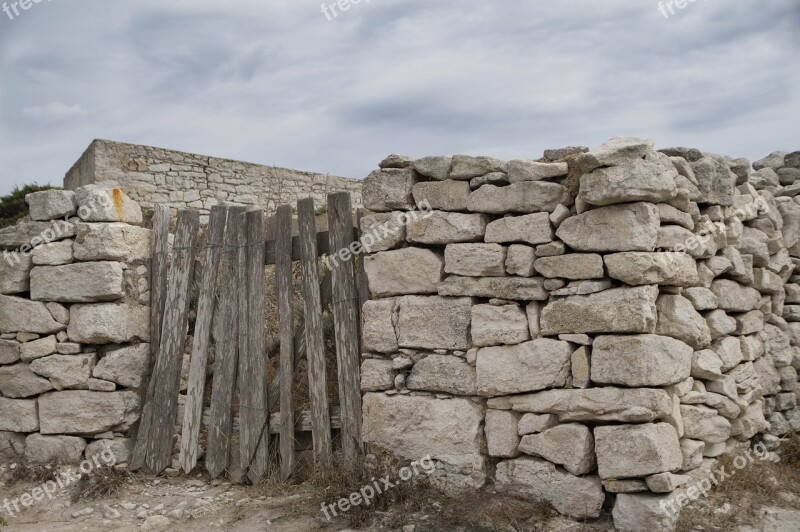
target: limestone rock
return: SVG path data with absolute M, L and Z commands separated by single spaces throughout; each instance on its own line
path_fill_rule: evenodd
M 683 417 L 686 437 L 712 444 L 725 442 L 730 436 L 731 430 L 731 424 L 727 419 L 721 416 L 714 410 L 705 406 L 681 405 L 681 413 Z
M 482 241 L 485 233 L 488 220 L 487 216 L 480 214 L 468 214 L 439 211 L 432 211 L 428 216 L 413 218 L 409 221 L 407 228 L 407 240 L 412 243 L 443 245 L 458 242 L 473 242 Z
M 129 262 L 140 261 L 150 257 L 152 253 L 151 248 L 152 230 L 123 223 L 80 223 L 76 225 L 77 231 L 74 246 L 74 258 L 83 261 L 112 261 Z
M 469 183 L 465 181 L 447 180 L 443 181 L 420 182 L 413 186 L 412 193 L 417 206 L 421 206 L 425 205 L 427 209 L 433 209 L 441 211 L 467 211 L 467 201 L 471 191 Z
M 472 212 L 495 214 L 502 214 L 510 212 L 519 213 L 553 212 L 557 206 L 565 201 L 568 195 L 566 188 L 560 184 L 541 181 L 527 181 L 500 187 L 489 185 L 485 185 L 471 193 L 468 200 L 468 210 Z
M 383 169 L 372 172 L 364 181 L 362 193 L 364 207 L 375 212 L 387 212 L 395 210 L 411 210 L 414 206 L 412 192 L 413 186 L 420 180 L 418 175 L 411 167 L 401 169 Z
M 20 434 L 9 432 L 0 432 L 0 460 L 12 463 L 21 459 L 24 455 L 26 438 L 24 434 Z
M 448 179 L 453 163 L 453 157 L 437 156 L 426 157 L 416 160 L 412 164 L 413 168 L 421 175 L 427 177 L 439 180 L 444 180 Z M 382 186 L 378 190 L 382 190 Z
M 96 363 L 96 353 L 88 353 L 81 355 L 53 355 L 35 360 L 31 362 L 30 369 L 37 374 L 49 378 L 54 388 L 60 390 L 68 388 L 78 388 L 85 387 L 88 380 L 92 375 L 92 371 Z
M 450 274 L 479 277 L 501 277 L 505 275 L 506 248 L 497 244 L 449 244 L 445 249 L 445 272 Z
M 550 257 L 543 257 L 536 260 L 535 265 L 535 269 L 544 276 L 550 278 L 564 278 L 574 280 L 600 279 L 604 277 L 603 258 L 597 254 L 567 254 L 563 255 Z
M 605 262 L 609 276 L 630 285 L 648 285 L 655 284 L 686 287 L 698 284 L 699 280 L 695 260 L 689 255 L 682 253 L 624 252 L 605 256 Z
M 666 336 L 670 336 L 686 343 L 696 349 L 702 349 L 708 347 L 712 338 L 711 332 L 707 322 L 695 309 L 689 300 L 681 296 L 664 294 L 657 299 L 658 321 L 656 328 L 656 333 Z
M 691 287 L 685 289 L 683 292 L 683 296 L 691 302 L 695 309 L 699 311 L 704 310 L 713 310 L 718 308 L 718 301 L 716 296 L 710 289 L 702 287 Z
M 510 183 L 516 183 L 526 181 L 537 181 L 559 177 L 566 176 L 569 170 L 568 164 L 564 162 L 554 163 L 547 163 L 525 160 L 513 160 L 508 162 L 508 178 Z
M 558 425 L 558 417 L 552 414 L 545 414 L 539 415 L 527 413 L 520 418 L 518 425 L 518 434 L 523 435 L 542 432 Z
M 683 227 L 691 231 L 695 228 L 695 223 L 690 214 L 665 203 L 660 203 L 657 206 L 662 224 L 675 224 Z
M 468 396 L 476 396 L 476 370 L 462 358 L 451 355 L 441 355 L 433 354 L 426 357 L 415 364 L 410 375 L 406 380 L 406 386 L 412 390 L 418 390 L 447 393 L 455 395 Z
M 12 364 L 20 360 L 20 348 L 21 344 L 15 341 L 0 339 L 0 365 Z
M 761 297 L 758 291 L 753 288 L 740 285 L 738 282 L 725 279 L 717 279 L 712 283 L 711 290 L 717 298 L 719 308 L 730 312 L 747 312 L 755 309 L 760 301 Z
M 505 266 L 506 272 L 510 275 L 514 275 L 524 277 L 531 277 L 535 274 L 534 262 L 536 258 L 534 248 L 529 246 L 524 245 L 512 244 L 507 250 Z
M 57 352 L 57 341 L 56 336 L 49 336 L 44 338 L 21 344 L 20 349 L 20 357 L 23 362 L 30 362 L 39 358 L 53 354 Z
M 573 351 L 569 343 L 547 339 L 538 339 L 515 346 L 489 347 L 478 350 L 477 358 L 477 374 L 478 394 L 485 396 L 494 396 L 542 390 L 549 388 L 565 386 L 567 378 L 570 374 L 569 361 Z
M 597 168 L 609 166 L 618 166 L 643 157 L 654 149 L 654 145 L 652 140 L 629 137 L 615 137 L 598 147 L 578 156 L 575 162 L 576 166 L 584 173 L 589 172 Z
M 7 431 L 15 433 L 31 433 L 39 430 L 39 419 L 36 399 L 11 399 L 0 397 L 0 431 Z
M 765 158 L 758 160 L 753 163 L 753 168 L 756 170 L 760 170 L 764 168 L 769 168 L 776 170 L 784 166 L 785 164 L 785 158 L 788 154 L 788 152 L 782 151 L 774 151 Z
M 633 159 L 618 166 L 599 168 L 582 176 L 580 182 L 580 198 L 591 205 L 604 206 L 621 203 L 643 201 L 657 203 L 675 198 L 677 194 L 675 179 L 678 173 L 667 156 L 662 155 L 651 159 Z
M 523 216 L 511 216 L 490 222 L 487 226 L 485 238 L 486 242 L 499 243 L 506 243 L 517 242 L 531 244 L 541 244 L 551 242 L 553 238 L 553 231 L 549 217 L 546 213 L 537 213 Z
M 722 157 L 711 155 L 706 155 L 698 161 L 690 163 L 698 182 L 698 187 L 701 193 L 703 200 L 708 203 L 726 206 L 732 205 L 735 192 L 737 177 L 730 169 Z
M 508 300 L 543 301 L 548 299 L 548 294 L 543 285 L 543 278 L 501 277 L 492 278 L 486 277 L 478 278 L 472 277 L 450 276 L 440 283 L 438 291 L 441 296 L 461 296 L 487 298 L 495 298 Z
M 66 190 L 47 190 L 31 193 L 26 195 L 25 200 L 28 205 L 30 218 L 35 221 L 49 221 L 55 219 L 74 215 L 77 211 L 77 203 L 74 191 Z
M 469 335 L 472 302 L 470 298 L 427 297 L 407 296 L 398 299 L 399 308 L 398 327 L 398 343 L 401 348 L 464 350 L 470 348 Z
M 7 398 L 19 399 L 33 397 L 53 389 L 52 384 L 46 379 L 44 379 L 32 371 L 28 364 L 21 363 L 9 366 L 4 366 L 0 367 L 0 393 Z
M 542 310 L 541 323 L 543 334 L 550 335 L 577 333 L 654 333 L 657 319 L 656 306 L 657 286 L 644 286 L 646 287 L 612 289 L 586 296 L 573 296 L 551 302 Z
M 657 387 L 675 384 L 688 378 L 691 372 L 693 349 L 684 343 L 669 337 L 652 335 L 634 335 L 630 336 L 598 336 L 593 343 L 591 367 L 591 379 L 594 383 L 623 385 L 633 387 Z
M 95 456 L 101 460 L 107 459 L 109 452 L 113 458 L 113 463 L 118 464 L 127 463 L 133 451 L 134 440 L 125 438 L 117 438 L 113 439 L 105 439 L 95 440 L 87 445 L 85 452 L 86 459 L 94 459 Z
M 692 364 L 691 376 L 695 378 L 714 381 L 722 379 L 722 362 L 718 355 L 712 350 L 707 349 L 694 352 Z
M 85 222 L 122 222 L 138 224 L 143 221 L 140 205 L 131 199 L 118 188 L 106 188 L 96 185 L 87 185 L 77 189 L 75 193 L 78 206 L 78 216 Z
M 0 229 L 0 249 L 15 249 L 19 248 L 22 253 L 29 253 L 34 249 L 45 243 L 71 238 L 75 235 L 75 224 L 62 220 L 57 220 L 52 222 L 23 221 L 15 225 Z M 12 261 L 16 261 L 12 254 Z M 4 260 L 8 260 L 8 257 L 4 256 Z
M 588 388 L 590 381 L 590 360 L 589 351 L 586 346 L 582 346 L 576 350 L 571 357 L 572 385 L 575 388 Z
M 363 235 L 361 241 L 368 253 L 383 251 L 393 250 L 406 241 L 406 227 L 407 217 L 406 213 L 399 211 L 392 212 L 367 214 L 360 219 L 360 227 Z
M 70 239 L 50 243 L 38 247 L 31 253 L 33 265 L 49 265 L 54 266 L 68 264 L 74 262 L 73 251 L 74 240 Z
M 115 301 L 125 296 L 124 276 L 122 264 L 118 262 L 90 262 L 70 264 L 61 266 L 37 266 L 31 272 L 31 299 L 41 301 L 69 302 L 82 303 Z
M 570 474 L 558 468 L 553 464 L 544 460 L 526 457 L 501 462 L 497 465 L 496 480 L 495 484 L 497 491 L 514 497 L 529 498 L 550 503 L 560 513 L 577 518 L 594 518 L 599 517 L 605 497 L 600 480 L 597 476 L 579 477 Z
M 650 490 L 656 493 L 668 493 L 672 492 L 681 486 L 691 481 L 691 477 L 684 475 L 677 475 L 670 473 L 659 473 L 661 474 L 652 475 L 646 478 L 647 485 Z
M 50 334 L 66 329 L 65 325 L 54 320 L 44 303 L 29 300 L 13 296 L 0 295 L 0 331 L 7 332 L 27 332 L 41 334 Z
M 387 390 L 394 387 L 394 374 L 393 365 L 391 360 L 370 359 L 366 359 L 362 362 L 361 369 L 361 392 L 373 392 Z
M 73 305 L 70 309 L 70 321 L 67 331 L 69 337 L 73 342 L 88 344 L 124 343 L 135 341 L 149 341 L 149 307 L 131 304 L 121 304 L 106 303 L 90 305 Z
M 700 466 L 703 459 L 703 452 L 706 446 L 705 442 L 700 441 L 687 438 L 681 438 L 680 443 L 681 451 L 683 455 L 683 463 L 680 471 L 690 471 Z
M 607 207 L 591 210 L 565 220 L 555 234 L 570 247 L 579 251 L 616 252 L 621 251 L 653 251 L 656 245 L 660 221 L 657 206 L 647 203 L 635 203 Z
M 86 447 L 86 441 L 82 438 L 71 436 L 44 436 L 40 434 L 32 434 L 26 438 L 25 453 L 25 459 L 32 464 L 52 465 L 57 464 L 73 464 L 81 461 Z
M 17 255 L 19 262 L 17 262 L 12 259 L 0 260 L 0 294 L 17 294 L 30 291 L 30 272 L 33 266 L 31 255 L 21 253 Z
M 507 168 L 507 163 L 490 157 L 480 156 L 477 157 L 465 155 L 455 155 L 452 160 L 452 168 L 450 172 L 450 178 L 458 180 L 467 180 L 494 172 L 506 172 Z
M 129 391 L 109 393 L 74 390 L 48 393 L 39 397 L 39 416 L 42 434 L 69 434 L 74 435 L 95 434 L 113 430 L 123 426 L 129 426 L 139 417 L 139 396 L 137 392 Z
M 721 369 L 723 373 L 732 369 L 742 362 L 743 356 L 741 349 L 741 343 L 739 339 L 734 337 L 727 337 L 716 340 L 712 345 L 712 349 L 719 357 L 722 363 Z
M 562 466 L 569 472 L 575 475 L 583 475 L 593 471 L 596 465 L 592 432 L 584 424 L 570 423 L 548 429 L 541 433 L 524 436 L 519 445 L 519 450 L 527 454 L 541 457 L 551 462 Z
M 485 430 L 487 446 L 489 456 L 498 457 L 513 458 L 519 456 L 518 446 L 521 438 L 518 434 L 518 423 L 520 415 L 514 412 L 498 410 L 488 410 L 485 419 Z
M 364 266 L 371 293 L 376 297 L 388 297 L 397 295 L 416 294 L 436 294 L 444 271 L 444 261 L 440 255 L 430 250 L 422 248 L 410 247 L 397 250 L 376 253 L 364 259 Z
M 106 352 L 93 369 L 92 376 L 96 378 L 112 382 L 127 388 L 139 389 L 142 385 L 149 372 L 150 364 L 150 344 L 146 343 L 140 344 Z
M 384 299 L 366 301 L 362 309 L 363 319 L 363 328 L 362 332 L 363 342 L 363 349 L 369 352 L 387 353 L 396 353 L 399 347 L 394 325 L 396 319 L 395 310 L 396 299 Z
M 664 423 L 655 424 L 607 426 L 596 427 L 594 435 L 599 474 L 602 479 L 646 477 L 653 474 L 674 471 L 681 467 L 683 460 L 677 433 L 671 425 Z
M 735 319 L 728 316 L 724 310 L 718 309 L 707 313 L 704 317 L 711 333 L 711 338 L 715 339 L 732 334 L 736 331 L 737 324 Z
M 506 305 L 502 306 L 486 305 L 476 305 L 472 307 L 471 324 L 472 346 L 481 347 L 519 344 L 530 339 L 529 327 L 526 315 L 518 305 Z
M 622 532 L 638 532 L 645 530 L 656 532 L 673 532 L 681 512 L 664 510 L 671 501 L 670 496 L 664 495 L 642 494 L 619 494 L 617 498 L 612 513 L 615 530 Z
M 580 421 L 650 422 L 671 415 L 673 404 L 668 392 L 660 389 L 636 389 L 606 387 L 581 390 L 548 390 L 532 394 L 509 397 L 509 401 L 515 411 L 558 415 L 561 422 Z

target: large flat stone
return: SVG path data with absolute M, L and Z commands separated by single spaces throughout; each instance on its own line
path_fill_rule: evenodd
M 419 176 L 411 167 L 403 169 L 383 169 L 374 171 L 365 178 L 362 193 L 364 207 L 374 212 L 386 212 L 396 210 L 411 210 L 415 206 L 412 193 L 413 187 L 419 180 Z
M 485 237 L 485 242 L 496 243 L 516 243 L 541 244 L 551 242 L 554 236 L 553 230 L 548 213 L 535 213 L 522 216 L 509 216 L 490 222 L 487 227 Z
M 532 213 L 543 212 L 552 213 L 558 205 L 564 202 L 567 198 L 568 193 L 566 188 L 560 184 L 541 181 L 534 181 L 530 182 L 522 182 L 501 187 L 490 185 L 485 185 L 471 193 L 468 200 L 468 211 L 493 214 L 516 213 Z
M 658 319 L 655 333 L 672 337 L 682 341 L 696 349 L 703 349 L 709 346 L 712 338 L 711 331 L 706 320 L 697 311 L 689 300 L 679 295 L 663 294 L 657 299 Z
M 53 355 L 35 360 L 31 364 L 31 370 L 40 375 L 49 378 L 54 387 L 58 390 L 70 388 L 85 388 L 94 368 L 97 358 L 95 353 L 73 355 Z
M 532 394 L 509 397 L 509 401 L 515 411 L 558 415 L 561 422 L 580 421 L 597 421 L 648 422 L 664 418 L 672 414 L 673 403 L 668 393 L 661 389 L 634 389 L 606 387 L 600 388 L 561 390 L 548 390 Z
M 54 434 L 91 435 L 113 430 L 132 424 L 139 416 L 139 396 L 137 392 L 129 391 L 109 393 L 101 392 L 71 390 L 49 393 L 39 397 L 39 416 L 42 434 Z
M 383 299 L 366 301 L 362 309 L 363 323 L 362 337 L 363 341 L 363 349 L 367 351 L 387 354 L 397 352 L 399 347 L 395 328 L 396 312 L 396 299 Z
M 691 373 L 693 350 L 689 345 L 669 337 L 653 335 L 631 335 L 629 336 L 600 336 L 595 339 L 592 347 L 591 366 L 591 380 L 596 383 L 621 385 L 633 387 L 664 386 L 675 384 L 688 378 Z
M 591 431 L 584 425 L 571 423 L 557 426 L 546 430 L 541 433 L 523 436 L 519 445 L 519 450 L 527 454 L 541 457 L 551 462 L 562 466 L 569 472 L 575 475 L 584 475 L 594 470 L 596 466 L 594 447 L 594 440 Z
M 505 275 L 506 249 L 498 244 L 490 244 L 476 243 L 474 244 L 449 244 L 445 249 L 445 272 L 449 274 L 478 277 L 501 277 Z
M 473 346 L 482 347 L 519 344 L 530 339 L 529 326 L 526 314 L 519 305 L 505 305 L 501 306 L 491 305 L 476 305 L 472 307 L 471 328 L 471 334 Z
M 626 251 L 653 251 L 656 246 L 660 221 L 658 207 L 649 203 L 632 203 L 634 204 L 617 205 L 591 210 L 564 220 L 555 234 L 570 247 L 579 251 L 613 252 Z
M 411 373 L 406 380 L 406 386 L 412 390 L 418 390 L 447 393 L 455 395 L 468 396 L 476 396 L 476 370 L 462 358 L 451 355 L 442 355 L 432 354 L 419 361 L 414 365 Z
M 604 260 L 610 277 L 631 285 L 650 285 L 654 284 L 687 287 L 699 284 L 699 278 L 695 260 L 689 255 L 681 253 L 624 252 L 605 256 Z
M 672 496 L 666 495 L 644 494 L 618 494 L 612 513 L 615 530 L 622 532 L 639 532 L 646 530 L 653 532 L 669 532 L 673 531 L 680 515 L 680 511 L 670 511 L 673 507 L 681 508 Z
M 604 206 L 621 203 L 642 201 L 656 203 L 668 201 L 676 197 L 677 191 L 675 179 L 679 174 L 667 155 L 654 154 L 646 159 L 633 159 L 618 166 L 599 168 L 582 176 L 580 182 L 580 198 L 591 205 Z
M 26 195 L 25 200 L 28 205 L 29 214 L 31 219 L 35 221 L 47 221 L 73 215 L 77 212 L 77 203 L 74 191 L 66 190 L 47 190 L 31 193 Z
M 410 219 L 407 228 L 407 240 L 412 243 L 435 245 L 442 245 L 460 242 L 479 242 L 483 240 L 488 222 L 488 217 L 481 214 L 469 214 L 439 211 L 431 211 L 428 215 Z
M 20 348 L 21 344 L 15 341 L 0 339 L 0 364 L 4 365 L 16 363 L 20 359 Z
M 134 341 L 149 341 L 150 332 L 149 323 L 149 307 L 139 305 L 104 303 L 91 305 L 73 305 L 70 310 L 70 321 L 67 332 L 70 339 L 75 342 L 89 344 L 126 343 Z
M 699 189 L 704 202 L 724 206 L 733 205 L 733 199 L 736 192 L 736 186 L 737 176 L 731 171 L 723 157 L 707 154 L 701 159 L 691 164 L 697 180 Z
M 394 249 L 406 241 L 406 213 L 399 211 L 392 212 L 367 214 L 361 218 L 360 225 L 362 236 L 361 241 L 365 249 L 370 253 Z
M 106 188 L 96 185 L 87 185 L 77 189 L 75 192 L 78 205 L 78 215 L 83 221 L 92 222 L 122 222 L 138 224 L 143 222 L 141 209 L 138 203 L 131 199 L 118 188 Z
M 476 368 L 477 374 L 478 394 L 485 396 L 496 396 L 535 391 L 565 386 L 566 380 L 570 375 L 570 359 L 573 349 L 568 342 L 546 339 L 539 339 L 514 346 L 489 347 L 478 350 Z
M 734 281 L 723 279 L 716 279 L 711 286 L 711 290 L 717 298 L 719 308 L 726 311 L 733 312 L 747 312 L 755 309 L 759 303 L 761 295 L 757 290 L 751 287 L 744 286 Z
M 548 294 L 543 285 L 544 278 L 500 277 L 493 278 L 485 277 L 480 278 L 455 276 L 450 275 L 439 284 L 438 293 L 443 296 L 459 296 L 529 301 L 544 301 L 548 299 Z
M 39 430 L 39 419 L 37 405 L 37 399 L 11 399 L 0 397 L 0 431 L 7 431 L 15 433 L 31 433 Z
M 614 137 L 607 142 L 585 153 L 580 154 L 575 161 L 576 166 L 585 173 L 601 167 L 622 165 L 633 160 L 642 158 L 654 149 L 654 144 L 652 140 L 629 137 Z
M 466 211 L 468 199 L 471 191 L 469 181 L 444 180 L 446 181 L 420 182 L 413 186 L 412 193 L 417 206 L 423 206 L 429 210 L 431 209 L 443 211 Z
M 21 253 L 29 253 L 35 248 L 43 244 L 73 237 L 75 233 L 75 227 L 73 223 L 62 220 L 49 222 L 24 221 L 14 225 L 0 229 L 0 249 L 17 249 L 17 256 Z M 16 261 L 12 252 L 12 260 Z
M 545 163 L 527 160 L 513 160 L 508 162 L 508 179 L 510 183 L 517 183 L 527 181 L 537 181 L 559 177 L 566 176 L 569 170 L 568 163 L 564 162 L 552 163 Z
M 26 438 L 25 457 L 28 462 L 34 464 L 50 465 L 57 464 L 73 464 L 81 462 L 86 445 L 86 441 L 82 438 L 71 436 L 44 436 L 40 434 L 32 434 Z
M 31 272 L 31 299 L 39 301 L 49 301 L 75 303 L 102 302 L 113 301 L 120 299 L 125 296 L 124 275 L 123 265 L 118 262 L 91 262 L 87 263 L 77 263 L 59 266 L 37 266 Z
M 706 442 L 711 444 L 724 442 L 730 437 L 731 431 L 731 424 L 727 419 L 718 414 L 716 410 L 704 406 L 686 405 L 681 405 L 680 409 L 683 418 L 685 430 L 685 437 Z
M 44 303 L 13 296 L 0 295 L 0 332 L 6 333 L 19 332 L 27 332 L 39 334 L 50 334 L 58 332 L 67 327 L 54 319 Z
M 46 379 L 41 377 L 32 371 L 28 364 L 21 363 L 9 366 L 4 366 L 0 367 L 0 394 L 9 398 L 19 399 L 33 397 L 53 389 L 53 385 Z
M 538 258 L 534 264 L 536 271 L 545 277 L 550 278 L 561 278 L 573 280 L 577 280 L 600 279 L 604 277 L 603 257 L 597 254 L 566 254 L 564 255 Z
M 79 223 L 73 248 L 75 259 L 83 261 L 112 261 L 131 262 L 144 260 L 152 255 L 151 246 L 152 230 L 123 223 Z
M 594 518 L 600 515 L 605 496 L 600 479 L 595 476 L 580 477 L 567 473 L 548 461 L 528 457 L 500 462 L 497 466 L 495 487 L 499 492 L 516 497 L 532 499 L 549 503 L 560 513 L 577 518 Z
M 644 287 L 612 289 L 585 296 L 571 296 L 564 299 L 553 301 L 542 310 L 541 319 L 542 332 L 546 335 L 581 333 L 654 333 L 657 317 L 656 307 L 657 287 L 653 286 Z
M 599 474 L 602 479 L 610 479 L 644 477 L 658 473 L 676 471 L 682 466 L 683 460 L 677 433 L 672 425 L 665 423 L 654 424 L 609 426 L 596 427 L 594 432 Z
M 19 260 L 14 260 L 11 256 L 0 260 L 0 294 L 17 294 L 30 291 L 30 272 L 33 266 L 32 255 L 19 253 L 17 256 Z
M 470 348 L 469 335 L 472 300 L 468 298 L 429 297 L 407 296 L 398 299 L 398 343 L 401 348 L 464 350 Z
M 371 293 L 376 297 L 388 297 L 397 295 L 418 294 L 436 294 L 444 271 L 444 261 L 441 255 L 430 250 L 422 248 L 409 247 L 401 249 L 376 253 L 365 258 L 364 267 Z
M 140 344 L 106 352 L 94 368 L 91 375 L 95 378 L 113 382 L 126 388 L 139 389 L 142 385 L 149 372 L 150 343 Z

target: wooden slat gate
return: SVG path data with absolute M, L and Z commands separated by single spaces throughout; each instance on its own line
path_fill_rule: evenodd
M 367 295 L 360 256 L 326 261 L 330 268 L 320 281 L 319 258 L 349 248 L 358 236 L 348 192 L 328 195 L 327 209 L 328 231 L 317 232 L 315 203 L 310 198 L 297 202 L 298 236 L 292 236 L 292 207 L 284 204 L 268 220 L 263 210 L 218 206 L 212 208 L 201 255 L 203 267 L 196 280 L 199 290 L 183 419 L 178 419 L 181 364 L 186 342 L 199 229 L 199 213 L 185 210 L 178 212 L 174 243 L 169 249 L 169 208 L 156 205 L 153 222 L 153 263 L 151 279 L 151 373 L 131 465 L 134 470 L 145 467 L 157 475 L 172 464 L 175 424 L 181 424 L 179 466 L 188 474 L 199 462 L 202 426 L 206 427 L 205 467 L 213 478 L 236 468 L 254 483 L 268 471 L 271 445 L 280 457 L 280 474 L 285 480 L 295 471 L 298 432 L 312 432 L 314 462 L 328 465 L 335 455 L 332 430 L 339 429 L 342 459 L 351 463 L 362 455 L 360 374 L 361 308 Z M 269 362 L 265 344 L 265 317 L 267 313 L 265 266 L 274 265 L 276 310 L 280 343 L 279 357 L 271 381 L 267 378 Z M 323 313 L 330 306 L 334 322 L 339 405 L 329 405 L 323 322 Z M 293 387 L 297 366 L 305 358 L 307 362 L 310 411 L 296 411 Z M 301 263 L 303 314 L 294 324 L 293 262 Z M 206 390 L 206 376 L 212 337 L 216 355 L 211 391 Z

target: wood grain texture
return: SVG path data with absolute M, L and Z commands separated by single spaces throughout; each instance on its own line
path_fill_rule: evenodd
M 215 371 L 212 384 L 212 398 L 209 421 L 207 425 L 207 438 L 206 467 L 213 479 L 219 476 L 228 468 L 231 443 L 234 393 L 236 388 L 238 361 L 238 310 L 239 294 L 241 285 L 238 276 L 238 237 L 243 231 L 245 207 L 230 207 L 222 257 L 222 269 L 218 308 L 214 318 L 215 338 L 217 338 Z
M 147 442 L 147 454 L 145 462 L 153 474 L 159 474 L 172 463 L 173 436 L 176 424 L 181 364 L 185 348 L 190 298 L 190 286 L 194 269 L 194 258 L 199 227 L 199 212 L 182 210 L 178 214 L 175 241 L 172 256 L 172 265 L 168 281 L 163 324 L 158 357 L 152 377 L 155 381 L 152 405 L 151 425 Z
M 264 263 L 265 213 L 261 210 L 247 212 L 245 281 L 246 311 L 244 322 L 246 326 L 246 350 L 240 354 L 241 387 L 240 392 L 240 416 L 243 421 L 240 430 L 240 448 L 244 458 L 243 465 L 251 482 L 255 483 L 265 474 L 268 463 L 269 432 L 268 427 L 270 409 L 267 392 L 267 358 L 265 350 L 265 322 L 266 318 L 265 295 L 265 268 Z
M 270 265 L 275 264 L 277 255 L 276 246 L 276 242 L 272 235 L 265 245 L 265 264 Z M 329 253 L 329 235 L 328 231 L 322 231 L 317 233 L 317 249 L 318 257 Z M 291 240 L 291 253 L 292 261 L 298 261 L 301 259 L 300 236 L 294 236 Z
M 294 413 L 294 433 L 301 432 L 312 432 L 311 412 L 307 410 Z M 283 428 L 281 421 L 280 412 L 270 414 L 270 424 L 269 422 L 270 433 L 278 435 L 282 433 Z M 330 412 L 331 428 L 336 429 L 341 428 L 341 420 L 340 407 L 336 405 L 330 407 Z M 203 425 L 209 426 L 211 419 L 211 409 L 207 408 L 203 414 Z M 239 428 L 240 420 L 238 414 L 232 417 L 232 429 L 236 432 Z
M 318 256 L 317 237 L 315 226 L 315 211 L 313 199 L 308 198 L 298 201 L 297 205 L 302 268 L 306 350 L 308 359 L 309 391 L 310 396 L 314 450 L 314 457 L 318 464 L 326 465 L 330 463 L 332 451 L 329 405 L 326 386 L 326 366 L 323 334 L 322 311 L 317 260 Z
M 154 213 L 152 221 L 152 254 L 150 282 L 151 290 L 150 305 L 150 357 L 148 374 L 152 375 L 154 365 L 158 357 L 158 350 L 160 342 L 166 296 L 168 269 L 169 235 L 169 207 L 161 204 L 154 206 Z M 146 442 L 149 436 L 149 431 L 152 421 L 152 398 L 154 391 L 155 381 L 149 377 L 147 387 L 141 387 L 146 390 L 141 400 L 143 407 L 138 429 L 135 447 L 131 457 L 130 466 L 132 470 L 139 470 L 144 466 L 146 454 Z
M 350 253 L 338 252 L 350 248 L 353 244 L 353 220 L 350 193 L 342 192 L 328 195 L 328 218 L 330 241 L 330 248 L 334 254 L 329 262 L 332 268 L 333 308 L 340 406 L 342 415 L 341 441 L 345 460 L 353 464 L 362 454 L 361 432 L 362 417 L 360 383 L 359 318 L 358 295 L 355 276 L 354 259 Z
M 292 475 L 295 465 L 294 408 L 293 385 L 295 369 L 294 343 L 293 302 L 291 225 L 292 211 L 288 204 L 278 208 L 275 218 L 275 235 L 276 295 L 278 310 L 280 338 L 280 370 L 273 379 L 279 383 L 280 409 L 278 422 L 280 427 L 281 476 L 284 481 Z
M 212 320 L 215 309 L 215 291 L 227 215 L 227 208 L 223 206 L 212 206 L 208 229 L 208 234 L 197 308 L 197 317 L 194 330 L 194 337 L 190 365 L 186 403 L 182 429 L 180 460 L 183 471 L 189 473 L 196 467 L 198 459 L 198 449 L 201 426 L 201 419 L 206 379 L 206 375 Z

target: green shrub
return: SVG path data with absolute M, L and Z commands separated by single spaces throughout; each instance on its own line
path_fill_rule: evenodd
M 48 190 L 58 188 L 49 185 L 41 186 L 35 183 L 20 187 L 15 187 L 10 194 L 0 197 L 0 228 L 8 227 L 15 224 L 27 214 L 28 208 L 25 202 L 25 196 L 30 193 L 44 190 Z

